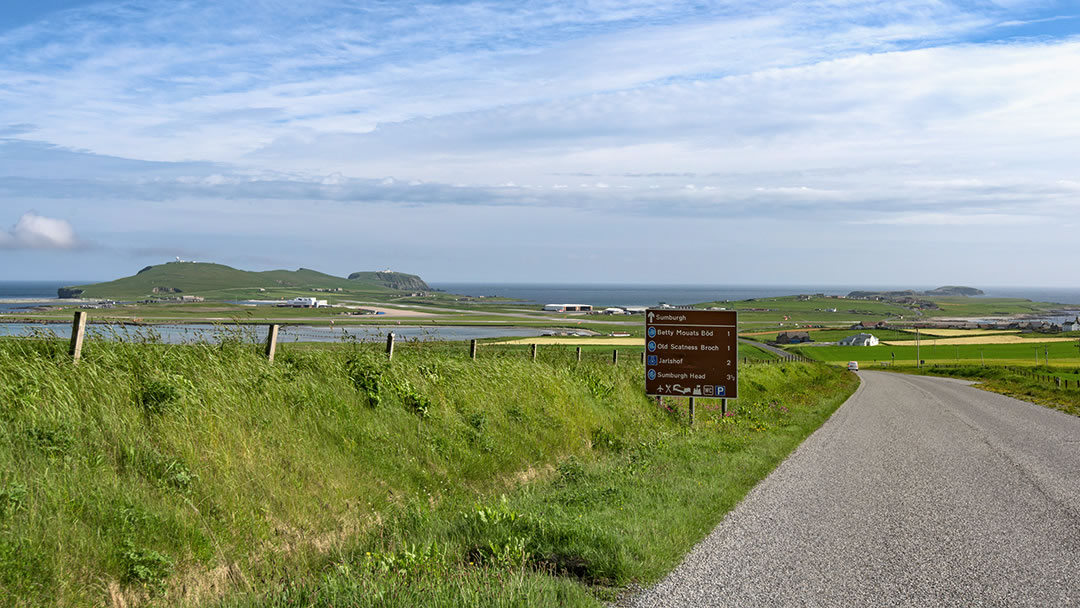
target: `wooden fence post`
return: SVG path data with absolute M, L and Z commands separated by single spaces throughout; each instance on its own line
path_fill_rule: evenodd
M 618 351 L 617 349 L 613 349 L 612 361 L 613 365 L 617 365 L 618 363 Z
M 270 363 L 273 363 L 275 357 L 276 347 L 278 339 L 279 328 L 279 324 L 270 324 L 269 327 L 265 350 L 266 357 Z
M 538 345 L 534 342 L 531 346 L 531 360 L 534 361 L 536 360 L 537 356 Z
M 388 360 L 392 360 L 394 350 L 394 346 L 395 336 L 393 332 L 389 332 L 387 336 L 386 347 L 386 354 Z
M 476 359 L 477 355 L 477 340 L 473 338 L 470 342 L 470 359 Z
M 580 364 L 582 357 L 582 349 L 580 346 L 576 348 L 576 359 Z
M 80 359 L 84 338 L 87 315 L 84 311 L 75 311 L 73 320 L 69 352 L 73 362 L 77 363 Z

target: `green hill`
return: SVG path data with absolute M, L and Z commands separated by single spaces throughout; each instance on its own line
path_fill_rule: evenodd
M 417 276 L 400 273 L 384 272 L 353 273 L 349 279 L 334 276 L 308 269 L 263 271 L 257 272 L 241 270 L 220 264 L 196 262 L 172 262 L 145 267 L 134 275 L 103 283 L 64 287 L 57 291 L 60 298 L 86 297 L 95 298 L 134 299 L 148 297 L 166 297 L 180 295 L 195 295 L 212 298 L 251 297 L 257 294 L 271 294 L 276 297 L 284 297 L 295 291 L 309 292 L 313 289 L 334 289 L 350 293 L 385 293 L 401 289 L 427 289 L 427 285 Z
M 390 271 L 378 271 L 376 272 L 356 272 L 352 273 L 348 276 L 348 280 L 373 282 L 384 285 L 393 289 L 406 290 L 416 290 L 425 291 L 431 289 L 419 276 L 410 274 L 401 273 Z

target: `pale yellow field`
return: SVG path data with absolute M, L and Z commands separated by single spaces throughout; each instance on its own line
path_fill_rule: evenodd
M 542 336 L 540 337 L 530 337 L 497 342 L 493 344 L 527 344 L 550 345 L 573 345 L 577 346 L 592 345 L 633 346 L 644 346 L 644 337 L 611 337 L 597 336 L 583 337 L 561 336 Z
M 989 334 L 1018 334 L 1021 330 L 992 330 L 970 329 L 928 329 L 924 330 L 920 330 L 920 334 L 926 336 L 955 337 L 960 337 L 979 336 Z
M 1063 337 L 1051 338 L 1026 339 L 1014 334 L 1005 334 L 1003 335 L 990 335 L 966 337 L 940 338 L 931 338 L 923 339 L 921 343 L 924 347 L 931 344 L 938 345 L 978 345 L 1001 344 L 1025 344 L 1034 345 L 1042 343 L 1061 342 L 1075 342 L 1077 338 L 1067 338 Z M 882 344 L 893 346 L 916 346 L 916 340 L 907 340 L 903 341 L 883 341 Z

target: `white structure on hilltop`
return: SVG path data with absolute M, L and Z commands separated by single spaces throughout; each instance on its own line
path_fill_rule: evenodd
M 869 333 L 860 333 L 845 338 L 839 341 L 837 345 L 844 346 L 874 346 L 879 344 L 878 338 Z

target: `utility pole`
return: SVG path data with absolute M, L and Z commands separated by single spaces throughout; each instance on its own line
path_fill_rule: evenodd
M 916 327 L 916 337 L 917 359 L 917 367 L 921 369 L 922 362 L 921 358 L 920 341 L 920 337 L 919 328 Z

